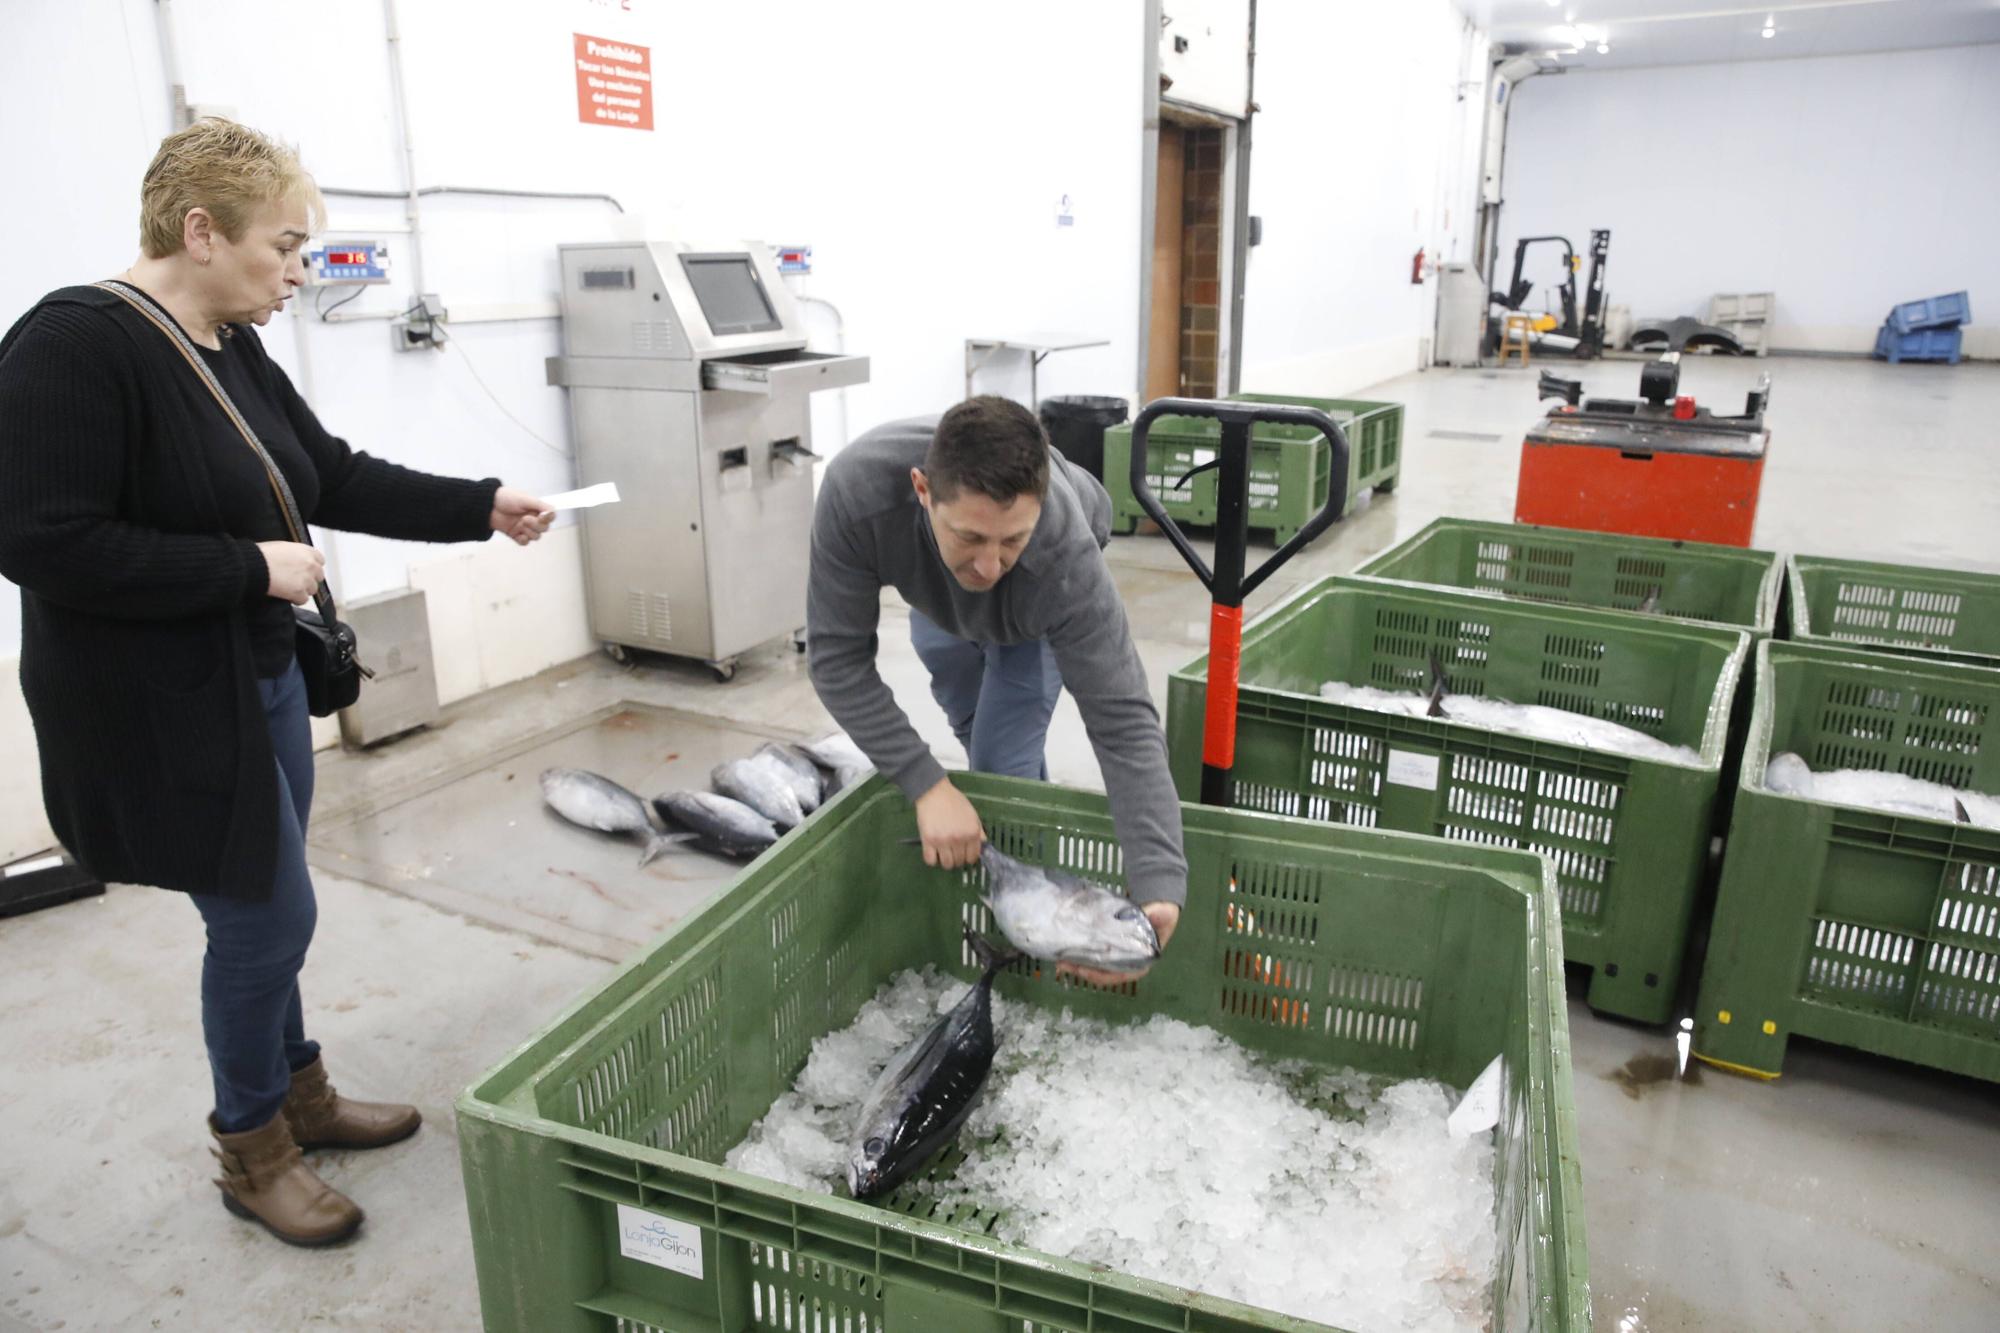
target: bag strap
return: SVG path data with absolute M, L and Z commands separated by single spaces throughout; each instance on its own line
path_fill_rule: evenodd
M 180 325 L 149 296 L 134 286 L 113 280 L 93 284 L 121 298 L 168 337 L 195 372 L 262 464 L 294 543 L 311 545 L 307 527 L 299 512 L 291 489 L 272 458 Z M 323 622 L 330 631 L 337 623 L 335 605 L 323 579 L 314 593 L 314 601 Z

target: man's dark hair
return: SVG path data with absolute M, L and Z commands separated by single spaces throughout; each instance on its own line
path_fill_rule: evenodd
M 1050 473 L 1050 444 L 1038 418 L 1023 405 L 1002 397 L 982 394 L 955 405 L 942 416 L 922 466 L 934 499 L 950 503 L 964 490 L 976 491 L 1004 505 L 1023 495 L 1045 497 Z

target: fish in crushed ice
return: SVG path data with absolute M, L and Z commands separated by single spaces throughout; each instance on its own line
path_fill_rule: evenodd
M 656 798 L 654 804 L 663 821 L 687 831 L 696 846 L 733 857 L 750 857 L 762 852 L 777 840 L 780 832 L 769 819 L 742 802 L 710 792 L 673 792 Z
M 1854 806 L 1989 829 L 2000 829 L 2000 798 L 1888 771 L 1849 769 L 1814 771 L 1800 756 L 1790 751 L 1773 754 L 1765 767 L 1763 786 L 1768 791 L 1827 803 Z
M 781 830 L 789 830 L 803 822 L 804 812 L 789 779 L 789 774 L 771 759 L 733 759 L 717 766 L 711 772 L 711 782 L 715 792 L 746 804 L 768 819 Z
M 669 846 L 689 839 L 685 836 L 656 831 L 645 804 L 635 793 L 600 775 L 579 769 L 552 768 L 540 773 L 540 784 L 546 804 L 570 823 L 605 833 L 638 835 L 644 847 L 639 864 L 642 868 Z
M 982 975 L 958 1002 L 888 1063 L 861 1108 L 849 1145 L 848 1186 L 854 1199 L 873 1199 L 889 1193 L 923 1167 L 954 1139 L 977 1103 L 998 1047 L 992 1026 L 991 987 L 996 972 L 1018 955 L 1001 954 L 990 942 L 968 929 L 964 935 L 982 966 Z

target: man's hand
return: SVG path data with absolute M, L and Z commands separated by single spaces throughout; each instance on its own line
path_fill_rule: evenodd
M 493 530 L 504 534 L 517 544 L 524 546 L 538 539 L 547 531 L 555 516 L 555 511 L 534 495 L 514 488 L 503 486 L 496 490 L 489 523 Z
M 1058 966 L 1057 975 L 1069 974 L 1099 987 L 1113 987 L 1137 980 L 1145 975 L 1150 968 L 1132 972 L 1113 972 L 1087 968 L 1065 963 Z M 1181 914 L 1181 907 L 1164 901 L 1146 904 L 1141 908 L 1153 925 L 1163 953 L 1176 928 Z
M 950 869 L 977 863 L 984 840 L 983 827 L 971 802 L 945 777 L 915 801 L 915 810 L 926 864 Z

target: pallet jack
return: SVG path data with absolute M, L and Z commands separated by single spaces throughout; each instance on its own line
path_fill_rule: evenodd
M 1576 275 L 1582 264 L 1568 238 L 1553 235 L 1522 238 L 1517 244 L 1510 285 L 1506 292 L 1495 291 L 1490 294 L 1492 303 L 1512 312 L 1519 312 L 1535 285 L 1523 277 L 1525 259 L 1530 247 L 1551 242 L 1563 248 L 1565 281 L 1557 288 L 1563 315 L 1555 328 L 1534 334 L 1533 351 L 1560 354 L 1582 360 L 1595 359 L 1603 353 L 1605 341 L 1605 270 L 1611 232 L 1607 229 L 1593 229 L 1590 242 L 1590 268 L 1582 317 L 1578 315 Z M 1499 346 L 1499 318 L 1489 318 L 1486 351 L 1489 355 Z
M 1766 374 L 1749 394 L 1742 415 L 1719 417 L 1679 391 L 1680 353 L 1673 352 L 1641 366 L 1639 399 L 1584 398 L 1582 382 L 1542 372 L 1539 397 L 1563 401 L 1529 431 L 1522 446 L 1515 519 L 1522 523 L 1749 547 L 1751 542 L 1770 434 L 1763 421 L 1771 386 Z
M 1141 508 L 1157 524 L 1212 596 L 1203 739 L 1200 803 L 1224 807 L 1234 805 L 1233 778 L 1244 598 L 1340 517 L 1346 506 L 1350 445 L 1339 424 L 1320 410 L 1296 405 L 1162 397 L 1146 405 L 1132 423 L 1130 486 Z M 1246 575 L 1252 425 L 1261 422 L 1308 426 L 1323 434 L 1333 452 L 1326 505 L 1255 570 Z M 1146 475 L 1149 430 L 1156 420 L 1165 415 L 1216 419 L 1222 426 L 1217 459 L 1202 466 L 1219 470 L 1212 571 L 1149 487 Z

